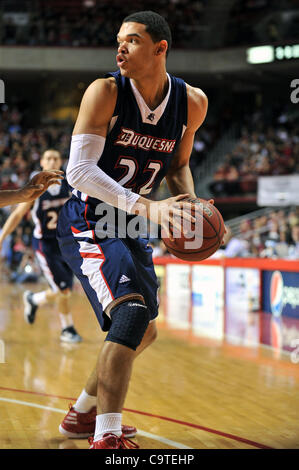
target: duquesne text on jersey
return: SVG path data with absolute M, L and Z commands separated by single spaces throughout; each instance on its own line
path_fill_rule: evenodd
M 119 145 L 127 147 L 130 146 L 135 148 L 139 148 L 146 151 L 153 150 L 166 153 L 170 153 L 173 151 L 176 141 L 177 140 L 172 140 L 155 137 L 147 135 L 140 134 L 131 129 L 126 128 L 122 127 L 119 135 L 117 139 L 114 143 L 114 145 Z

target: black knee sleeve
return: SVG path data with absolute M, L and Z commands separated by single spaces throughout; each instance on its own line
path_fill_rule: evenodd
M 112 323 L 108 334 L 105 339 L 105 341 L 109 341 L 121 344 L 135 350 L 141 342 L 150 320 L 150 316 L 148 312 L 148 308 L 140 300 L 132 300 L 120 304 L 111 310 L 110 313 Z

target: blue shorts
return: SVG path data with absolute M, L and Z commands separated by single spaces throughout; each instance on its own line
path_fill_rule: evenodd
M 87 204 L 73 196 L 70 200 L 66 202 L 59 214 L 57 229 L 57 237 L 62 255 L 69 266 L 80 281 L 97 317 L 103 331 L 108 331 L 111 325 L 111 321 L 104 311 L 109 304 L 114 300 L 129 294 L 138 294 L 142 295 L 150 313 L 151 320 L 158 316 L 158 303 L 157 298 L 158 284 L 152 259 L 152 248 L 148 246 L 148 240 L 143 238 L 97 238 L 95 227 L 97 222 Z
M 73 285 L 73 273 L 63 258 L 61 254 L 57 239 L 56 238 L 46 239 L 39 239 L 33 238 L 32 243 L 33 248 L 43 274 L 54 292 L 58 292 L 60 290 L 71 289 Z

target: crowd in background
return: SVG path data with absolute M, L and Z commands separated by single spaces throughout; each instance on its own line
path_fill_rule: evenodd
M 289 115 L 288 112 L 283 112 L 278 115 L 273 123 L 270 126 L 261 111 L 250 116 L 250 121 L 247 126 L 242 128 L 241 136 L 231 153 L 227 154 L 217 169 L 210 185 L 210 189 L 215 196 L 228 196 L 240 194 L 256 194 L 257 188 L 257 180 L 259 176 L 274 175 L 283 175 L 295 173 L 299 173 L 299 132 L 298 117 Z
M 274 210 L 269 214 L 265 214 L 254 218 L 250 220 L 245 217 L 238 228 L 237 234 L 234 235 L 232 230 L 228 227 L 225 241 L 227 241 L 223 249 L 219 250 L 218 255 L 229 257 L 251 257 L 293 259 L 291 260 L 299 259 L 299 207 L 292 207 L 278 210 Z
M 217 14 L 211 18 L 216 22 L 212 28 L 207 0 L 132 0 L 125 2 L 118 0 L 71 0 L 67 1 L 51 0 L 25 0 L 19 4 L 16 10 L 10 5 L 14 3 L 4 1 L 4 13 L 1 20 L 1 8 L 0 12 L 0 44 L 9 45 L 84 47 L 91 47 L 114 46 L 116 34 L 120 24 L 124 17 L 133 12 L 150 9 L 158 12 L 167 20 L 173 33 L 174 47 L 209 48 L 212 43 L 214 47 L 221 47 L 283 41 L 299 38 L 299 14 L 294 14 L 298 8 L 298 0 L 236 0 L 229 5 L 217 6 Z M 223 21 L 226 21 L 224 34 L 215 44 L 215 37 L 210 37 L 219 22 L 219 32 L 223 27 Z M 24 13 L 18 16 L 10 13 Z M 289 12 L 283 16 L 282 12 Z
M 61 152 L 64 162 L 68 157 L 71 129 L 62 127 L 64 126 L 48 125 L 39 128 L 24 128 L 23 121 L 23 113 L 18 106 L 10 106 L 3 104 L 0 109 L 0 189 L 16 189 L 24 185 L 32 171 L 40 169 L 39 160 L 45 149 L 54 147 Z
M 22 24 L 15 24 L 12 17 L 6 16 L 2 22 L 2 39 L 0 38 L 0 44 L 11 45 L 83 47 L 116 46 L 116 34 L 123 19 L 129 14 L 137 11 L 150 9 L 159 12 L 169 23 L 173 35 L 175 48 L 192 44 L 192 37 L 202 18 L 205 0 L 154 0 L 149 3 L 145 0 L 132 0 L 128 2 L 113 0 L 103 0 L 99 2 L 91 1 L 72 1 L 67 8 L 60 2 L 31 2 L 34 7 L 28 15 L 27 21 L 25 16 Z M 24 3 L 24 11 L 26 11 L 25 2 Z
M 299 15 L 294 13 L 298 8 L 299 5 L 298 0 L 236 0 L 231 8 L 226 30 L 226 35 L 224 41 L 227 46 L 240 45 L 246 45 L 264 43 L 278 43 L 282 41 L 292 40 L 299 37 Z

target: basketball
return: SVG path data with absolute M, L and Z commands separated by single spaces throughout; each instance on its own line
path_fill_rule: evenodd
M 196 223 L 190 224 L 192 229 L 186 232 L 186 230 L 181 230 L 179 236 L 175 236 L 174 230 L 172 233 L 175 238 L 172 241 L 167 235 L 163 228 L 162 231 L 162 239 L 169 252 L 178 258 L 188 261 L 200 261 L 206 259 L 216 252 L 221 245 L 225 229 L 224 222 L 222 216 L 218 210 L 214 205 L 203 199 L 199 198 L 188 198 L 183 201 L 192 203 L 191 215 L 196 216 Z

